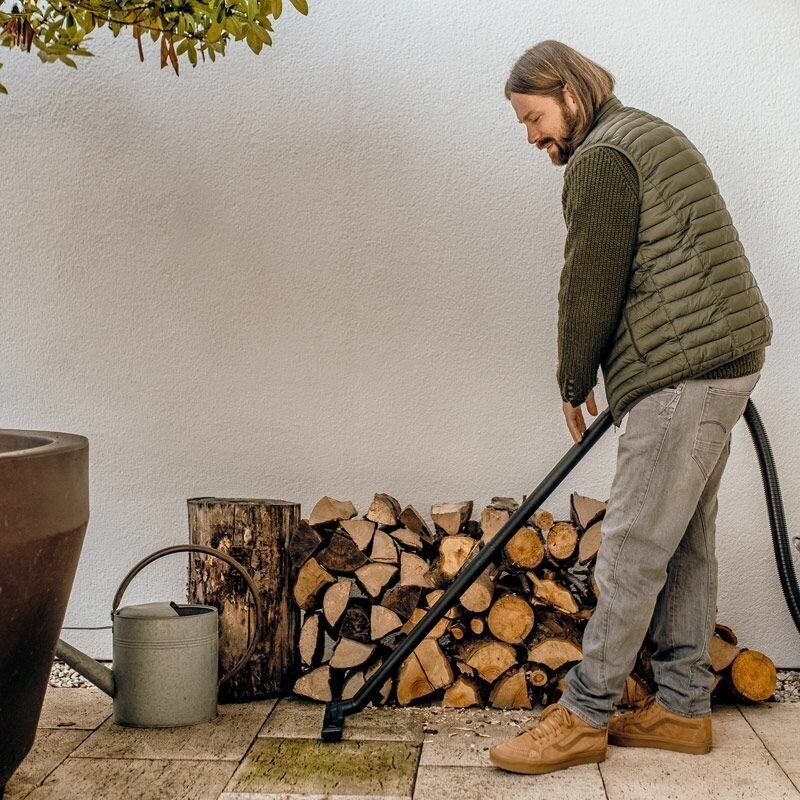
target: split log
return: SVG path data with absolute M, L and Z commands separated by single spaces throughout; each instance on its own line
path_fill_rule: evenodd
M 399 518 L 400 523 L 415 534 L 419 535 L 423 542 L 430 544 L 434 541 L 434 537 L 431 532 L 427 524 L 416 509 L 412 505 L 408 505 L 402 511 Z
M 447 687 L 444 693 L 442 703 L 442 708 L 466 708 L 474 706 L 482 707 L 479 688 L 476 680 L 464 675 L 459 675 L 451 686 Z
M 532 645 L 528 648 L 527 657 L 529 661 L 545 665 L 554 671 L 569 663 L 573 663 L 583 660 L 582 648 L 568 639 L 554 637 L 545 639 Z
M 396 612 L 401 619 L 405 621 L 410 617 L 415 607 L 417 607 L 422 590 L 422 587 L 411 585 L 400 585 L 392 588 L 386 593 L 381 602 L 382 605 Z
M 504 547 L 504 553 L 509 565 L 527 569 L 533 569 L 541 564 L 545 555 L 545 544 L 541 533 L 533 528 L 523 526 L 514 534 Z
M 534 689 L 542 689 L 550 683 L 551 679 L 551 673 L 543 664 L 531 663 L 528 668 L 528 678 L 531 685 Z
M 715 634 L 709 639 L 709 653 L 712 669 L 716 672 L 720 672 L 728 668 L 740 652 L 740 648 L 732 644 Z
M 759 651 L 748 649 L 742 649 L 731 664 L 729 677 L 730 687 L 737 698 L 746 701 L 753 702 L 764 701 L 773 695 L 777 685 L 777 678 L 776 669 L 771 659 Z
M 327 547 L 317 553 L 315 557 L 320 566 L 331 572 L 350 574 L 370 561 L 357 546 L 350 536 L 335 532 L 332 536 Z
M 402 628 L 402 633 L 409 634 L 418 623 L 425 617 L 428 612 L 424 609 L 420 608 L 415 608 L 411 615 Z M 432 638 L 437 639 L 442 636 L 446 632 L 449 625 L 449 621 L 445 616 L 437 621 L 435 625 L 426 633 L 425 638 Z
M 435 584 L 430 575 L 430 565 L 421 557 L 409 552 L 403 552 L 400 557 L 400 584 L 404 586 L 417 586 L 423 588 L 435 588 Z
M 398 546 L 390 535 L 381 530 L 377 530 L 374 535 L 369 559 L 373 562 L 377 562 L 393 564 L 398 564 L 399 560 Z
M 334 635 L 368 644 L 372 642 L 372 634 L 371 617 L 373 606 L 368 600 L 361 598 L 350 598 L 338 629 L 333 631 Z
M 375 649 L 375 645 L 367 644 L 357 641 L 339 637 L 329 662 L 330 667 L 335 668 L 348 668 L 360 666 L 366 662 L 372 654 Z
M 406 527 L 402 527 L 391 531 L 390 530 L 389 535 L 398 541 L 402 545 L 417 551 L 421 550 L 423 546 L 423 541 L 421 535 Z
M 448 632 L 454 641 L 460 641 L 464 639 L 467 634 L 465 626 L 461 623 L 454 623 L 449 627 Z
M 300 609 L 307 610 L 313 608 L 318 601 L 318 597 L 323 589 L 336 582 L 336 578 L 329 573 L 317 562 L 316 558 L 310 557 L 303 565 L 297 575 L 294 587 L 294 599 Z
M 438 572 L 445 581 L 451 581 L 456 577 L 478 546 L 478 542 L 471 537 L 460 535 L 445 535 L 439 541 L 439 549 Z
M 541 601 L 558 609 L 567 613 L 576 613 L 579 609 L 578 605 L 573 596 L 566 588 L 560 585 L 555 581 L 547 578 L 540 578 L 533 572 L 526 573 L 533 584 L 533 589 L 535 597 Z
M 579 541 L 579 551 L 578 562 L 582 565 L 589 563 L 595 558 L 599 550 L 602 539 L 602 520 L 598 520 L 585 530 Z
M 341 524 L 342 529 L 348 534 L 360 550 L 365 551 L 371 544 L 376 528 L 376 523 L 369 520 L 361 519 L 351 519 L 347 520 L 343 520 Z
M 537 624 L 536 629 L 536 641 L 546 638 L 564 638 L 579 644 L 582 639 L 582 623 L 573 615 L 567 614 L 554 608 L 542 607 L 536 609 Z
M 353 581 L 349 579 L 345 579 L 334 583 L 327 588 L 323 596 L 322 606 L 326 621 L 331 629 L 335 628 L 345 611 L 347 607 L 350 595 L 350 591 Z
M 512 514 L 507 508 L 503 508 L 492 505 L 487 505 L 481 513 L 480 522 L 482 533 L 482 540 L 484 544 L 489 542 L 502 528 L 506 524 Z
M 395 565 L 377 563 L 369 563 L 355 570 L 355 575 L 360 584 L 371 598 L 375 598 L 379 597 L 391 579 L 397 573 L 398 569 Z
M 426 638 L 421 641 L 399 668 L 396 692 L 398 703 L 402 706 L 407 705 L 417 699 L 449 685 L 453 682 L 454 676 L 450 663 L 436 640 Z
M 583 496 L 573 491 L 570 497 L 570 516 L 575 525 L 584 530 L 588 529 L 592 524 L 602 518 L 605 514 L 607 506 L 607 501 L 603 502 L 586 496 Z
M 519 507 L 519 503 L 512 497 L 504 496 L 493 496 L 490 505 L 495 508 L 507 511 L 509 514 L 513 514 Z
M 440 530 L 445 534 L 456 535 L 460 532 L 462 527 L 471 516 L 473 508 L 473 500 L 454 503 L 444 503 L 436 504 L 431 507 L 431 517 L 436 528 Z
M 444 593 L 445 589 L 436 589 L 427 593 L 425 597 L 426 606 L 431 609 Z M 445 617 L 449 619 L 456 619 L 462 615 L 462 606 L 465 608 L 462 601 L 461 606 L 457 603 L 449 608 L 445 613 Z
M 294 693 L 311 699 L 325 702 L 333 699 L 330 683 L 330 666 L 325 664 L 299 677 L 295 682 L 293 688 Z
M 723 639 L 731 644 L 736 645 L 738 641 L 735 632 L 729 627 L 717 622 L 715 625 L 715 633 Z
M 479 613 L 487 610 L 491 605 L 495 589 L 495 583 L 496 567 L 490 564 L 475 580 L 464 593 L 460 596 L 459 601 L 460 605 L 467 610 L 475 613 Z
M 360 670 L 356 670 L 348 675 L 343 685 L 340 695 L 342 699 L 350 699 L 356 694 L 365 683 L 364 672 Z
M 352 518 L 358 513 L 351 501 L 341 501 L 325 496 L 316 503 L 308 519 L 309 526 L 322 525 Z
M 324 637 L 322 628 L 320 624 L 320 612 L 307 614 L 302 626 L 298 646 L 298 650 L 302 663 L 307 666 L 310 666 L 319 664 L 324 648 Z
M 533 513 L 530 520 L 534 526 L 544 533 L 548 533 L 551 528 L 554 524 L 554 515 L 547 510 L 539 508 Z
M 578 530 L 571 522 L 565 521 L 559 521 L 554 523 L 547 534 L 546 545 L 546 550 L 551 557 L 559 561 L 563 561 L 572 558 L 578 543 Z
M 374 522 L 381 526 L 385 526 L 394 528 L 400 525 L 399 518 L 401 511 L 400 503 L 390 495 L 382 493 L 376 493 L 365 516 L 366 519 Z
M 498 676 L 517 663 L 515 650 L 511 645 L 491 639 L 467 642 L 459 651 L 460 658 L 480 676 L 486 683 L 493 683 Z
M 315 529 L 311 527 L 307 521 L 301 519 L 295 531 L 290 538 L 288 550 L 294 567 L 298 568 L 308 560 L 322 545 L 323 539 Z
M 528 683 L 526 679 L 526 672 L 524 667 L 517 667 L 498 679 L 492 687 L 489 697 L 489 701 L 492 707 L 509 709 L 516 708 L 532 708 L 533 705 L 528 690 Z
M 403 623 L 398 614 L 382 605 L 373 605 L 371 615 L 371 639 L 378 640 L 390 633 L 401 628 Z
M 529 602 L 520 595 L 509 593 L 496 600 L 492 605 L 487 617 L 487 623 L 490 631 L 498 640 L 513 644 L 521 644 L 527 639 L 533 628 L 535 620 L 534 611 Z

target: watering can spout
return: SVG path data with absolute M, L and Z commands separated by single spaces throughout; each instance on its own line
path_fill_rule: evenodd
M 114 675 L 110 670 L 92 658 L 59 638 L 55 655 L 90 681 L 113 699 L 116 689 Z

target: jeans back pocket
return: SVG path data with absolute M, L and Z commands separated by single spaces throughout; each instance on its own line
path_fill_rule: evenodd
M 729 439 L 732 429 L 743 413 L 751 393 L 749 390 L 736 390 L 710 385 L 706 389 L 698 426 L 693 442 L 691 455 L 705 478 L 708 479 Z

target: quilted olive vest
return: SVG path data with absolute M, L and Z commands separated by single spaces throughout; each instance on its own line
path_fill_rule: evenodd
M 647 112 L 623 105 L 612 93 L 597 111 L 592 128 L 567 161 L 565 176 L 582 152 L 597 145 L 614 147 L 628 157 L 638 172 L 640 209 L 637 239 L 626 298 L 619 322 L 601 365 L 610 412 L 615 426 L 638 400 L 655 391 L 701 374 L 772 342 L 772 321 L 724 202 L 705 159 L 680 130 Z

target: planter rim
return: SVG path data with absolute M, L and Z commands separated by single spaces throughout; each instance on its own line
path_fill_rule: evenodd
M 64 432 L 18 429 L 0 429 L 0 460 L 27 458 L 53 455 L 57 453 L 83 449 L 88 446 L 88 438 L 82 435 Z M 2 441 L 7 438 L 18 439 L 20 446 L 9 450 L 2 450 Z

